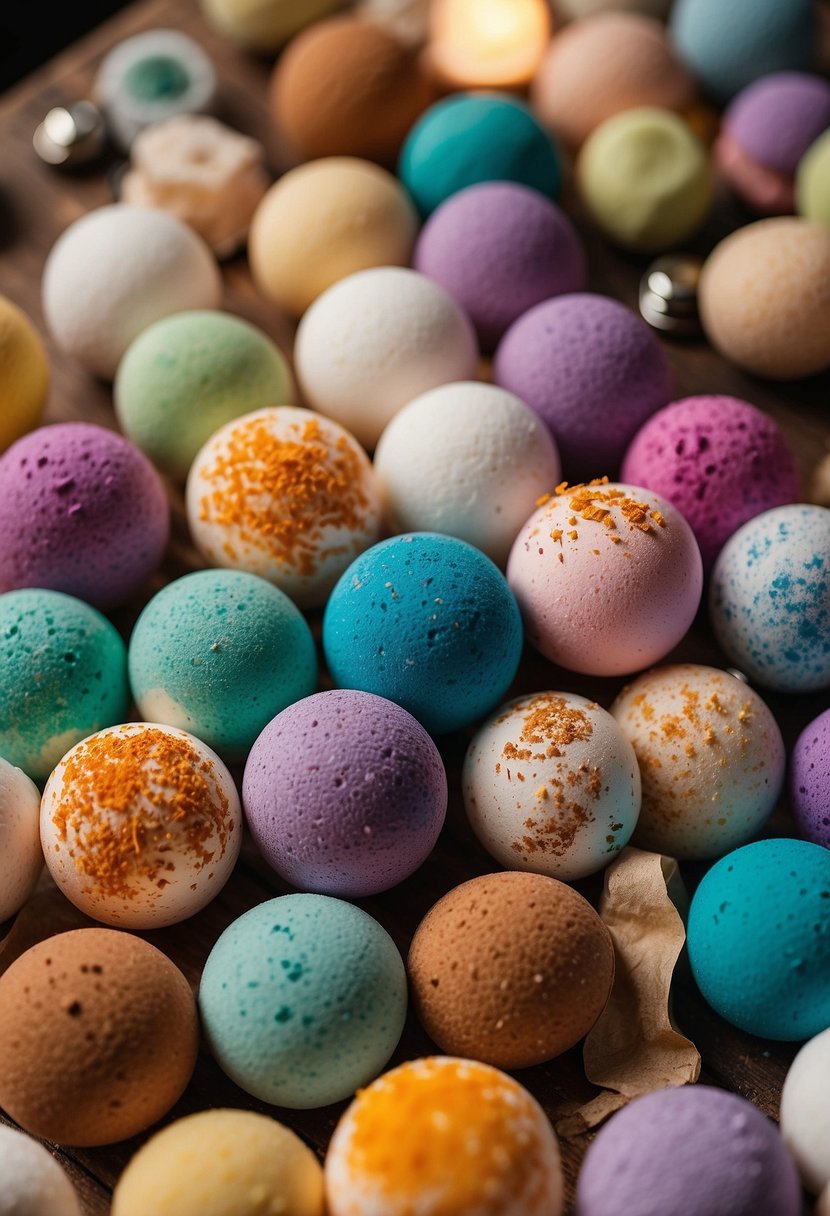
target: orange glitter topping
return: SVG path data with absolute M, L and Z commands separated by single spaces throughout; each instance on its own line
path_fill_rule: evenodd
M 616 531 L 616 525 L 612 512 L 612 507 L 617 509 L 631 527 L 646 533 L 652 532 L 655 527 L 666 528 L 666 521 L 662 513 L 645 502 L 633 498 L 622 488 L 609 486 L 609 480 L 607 476 L 569 487 L 567 482 L 560 483 L 555 490 L 557 497 L 566 497 L 571 514 L 568 521 L 573 526 L 579 518 L 586 521 L 599 523 L 611 531 Z M 578 531 L 568 532 L 570 539 L 578 540 Z M 562 532 L 557 535 L 552 537 L 556 540 L 561 538 Z

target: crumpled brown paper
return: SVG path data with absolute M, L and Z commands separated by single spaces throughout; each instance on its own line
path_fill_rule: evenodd
M 628 847 L 607 870 L 599 912 L 611 935 L 615 946 L 616 972 L 609 1003 L 585 1040 L 583 1056 L 587 1080 L 606 1091 L 557 1123 L 557 1133 L 571 1139 L 594 1127 L 633 1098 L 657 1089 L 697 1082 L 700 1071 L 700 1056 L 694 1044 L 676 1029 L 670 1015 L 670 992 L 672 977 L 687 936 L 679 907 L 685 912 L 688 901 L 675 859 Z

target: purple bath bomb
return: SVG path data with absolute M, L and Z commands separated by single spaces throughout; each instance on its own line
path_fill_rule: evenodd
M 416 245 L 413 264 L 417 270 L 443 287 L 470 316 L 483 347 L 491 350 L 513 322 L 536 304 L 562 294 L 582 291 L 586 284 L 586 262 L 576 230 L 558 206 L 535 190 L 510 182 L 490 182 L 472 186 L 450 197 L 429 218 Z
M 799 477 L 795 458 L 776 422 L 749 403 L 729 396 L 709 395 L 681 399 L 656 412 L 636 434 L 623 460 L 621 478 L 626 482 L 648 488 L 670 500 L 684 515 L 698 542 L 705 570 L 709 570 L 727 539 L 748 520 L 769 509 L 799 501 Z
M 632 311 L 613 299 L 588 293 L 562 295 L 534 307 L 517 320 L 506 333 L 497 350 L 493 370 L 494 382 L 518 395 L 547 423 L 558 445 L 565 475 L 571 482 L 605 474 L 613 478 L 629 442 L 642 423 L 671 398 L 672 382 L 668 362 L 653 332 Z
M 659 1090 L 633 1101 L 609 1120 L 587 1151 L 578 1180 L 576 1199 L 577 1216 L 740 1216 L 801 1216 L 801 1189 L 796 1167 L 773 1124 L 750 1102 L 732 1093 L 700 1084 Z
M 0 459 L 0 592 L 29 587 L 51 589 L 77 597 L 103 610 L 118 606 L 138 592 L 163 558 L 169 534 L 169 509 L 163 483 L 148 459 L 122 435 L 92 424 L 73 422 L 42 427 L 19 440 Z
M 391 888 L 412 874 L 429 855 L 441 831 L 447 807 L 447 780 L 440 754 L 424 728 L 405 709 L 375 694 L 350 690 L 331 690 L 312 695 L 283 710 L 265 727 L 252 748 L 244 772 L 243 800 L 248 823 L 262 855 L 280 876 L 303 891 L 353 898 L 371 895 Z
M 723 120 L 723 128 L 745 153 L 761 165 L 785 174 L 793 175 L 800 160 L 809 147 L 830 124 L 830 82 L 818 76 L 800 72 L 778 72 L 760 78 L 741 91 L 726 110 Z
M 790 766 L 789 783 L 791 811 L 800 835 L 814 843 L 830 848 L 830 708 L 812 721 L 800 734 L 793 749 Z

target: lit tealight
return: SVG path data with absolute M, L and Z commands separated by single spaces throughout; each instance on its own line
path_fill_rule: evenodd
M 430 57 L 433 70 L 447 83 L 460 87 L 516 87 L 528 83 L 536 70 L 552 32 L 550 10 L 546 0 L 435 0 L 430 13 Z

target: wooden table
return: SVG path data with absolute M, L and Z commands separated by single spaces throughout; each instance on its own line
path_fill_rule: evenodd
M 279 152 L 268 124 L 263 95 L 270 66 L 231 48 L 203 25 L 194 0 L 142 0 L 0 98 L 0 290 L 21 305 L 45 334 L 40 304 L 40 277 L 46 254 L 60 232 L 78 216 L 113 197 L 105 171 L 63 176 L 42 165 L 31 151 L 31 135 L 49 106 L 88 95 L 96 64 L 112 44 L 143 29 L 159 26 L 179 28 L 195 36 L 213 57 L 220 75 L 222 117 L 265 143 L 274 171 L 279 171 Z M 664 342 L 675 373 L 677 397 L 698 392 L 722 392 L 744 397 L 771 413 L 784 428 L 799 457 L 805 485 L 830 435 L 830 376 L 788 385 L 762 383 L 731 367 L 704 343 Z M 742 1093 L 773 1118 L 777 1115 L 781 1083 L 797 1046 L 767 1043 L 734 1030 L 707 1008 L 690 982 L 680 980 L 675 997 L 675 1015 L 682 1029 L 696 1042 L 703 1056 L 702 1080 Z M 468 736 L 457 734 L 441 744 L 450 776 L 451 798 L 447 824 L 435 853 L 419 873 L 395 890 L 362 904 L 389 930 L 404 953 L 420 917 L 442 895 L 460 881 L 495 868 L 467 827 L 459 792 L 459 772 Z M 196 987 L 207 954 L 223 929 L 249 907 L 287 890 L 264 866 L 248 841 L 233 879 L 209 908 L 183 925 L 144 935 L 174 959 Z M 235 1087 L 203 1050 L 191 1085 L 167 1121 L 216 1104 L 266 1110 L 293 1127 L 321 1156 L 344 1104 L 315 1111 L 285 1111 L 263 1106 Z M 81 418 L 114 427 L 111 393 L 47 341 L 53 371 L 48 420 Z M 112 1185 L 143 1138 L 98 1150 L 56 1149 L 81 1193 L 88 1216 L 107 1214 Z M 584 1077 L 578 1048 L 549 1063 L 518 1074 L 554 1119 L 594 1093 Z M 2 967 L 36 939 L 88 923 L 46 882 L 19 919 L 0 959 Z M 634 307 L 643 261 L 612 250 L 583 224 L 593 287 Z M 253 289 L 244 257 L 225 264 L 225 307 L 257 324 L 290 351 L 291 327 Z M 589 694 L 607 706 L 622 682 L 580 679 L 527 655 L 517 680 L 516 693 L 558 686 Z M 189 545 L 179 489 L 171 487 L 175 526 L 168 559 L 144 599 L 166 581 L 201 564 Z M 790 746 L 799 730 L 826 705 L 826 695 L 801 698 L 769 697 Z M 726 666 L 702 618 L 674 656 Z M 723 232 L 747 219 L 724 203 L 695 245 L 705 252 Z M 412 1016 L 392 1063 L 434 1050 Z M 563 1144 L 569 1198 L 587 1140 Z M 115 615 L 125 637 L 143 602 L 138 601 Z M 770 833 L 790 833 L 785 807 L 773 817 Z M 595 901 L 602 884 L 599 879 L 577 885 Z M 703 868 L 684 867 L 687 883 L 693 887 Z

